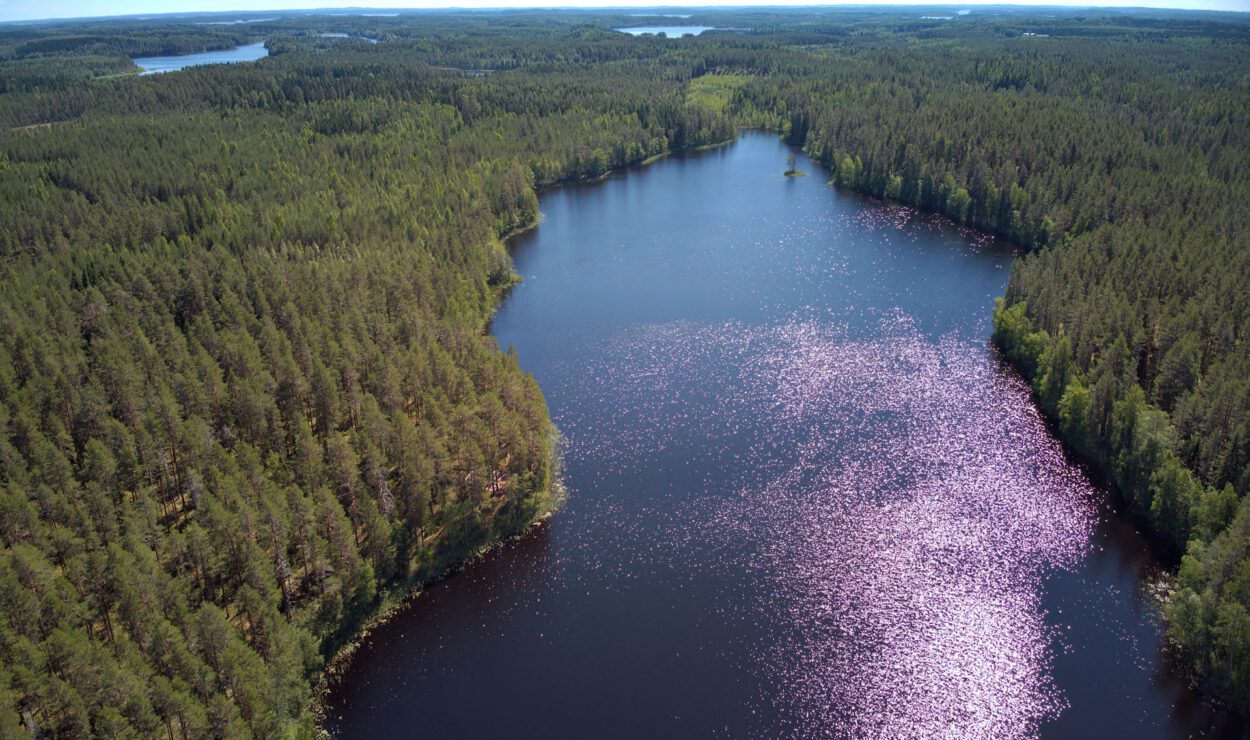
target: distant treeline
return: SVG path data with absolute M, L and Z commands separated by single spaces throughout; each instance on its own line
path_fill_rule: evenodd
M 685 39 L 632 38 L 607 30 L 625 19 L 604 13 L 409 14 L 396 19 L 297 15 L 233 27 L 166 21 L 14 27 L 0 31 L 0 513 L 0 737 L 29 732 L 60 736 L 261 737 L 311 734 L 310 696 L 324 663 L 391 594 L 426 580 L 485 544 L 521 529 L 552 504 L 553 431 L 537 385 L 482 330 L 514 273 L 500 238 L 537 220 L 537 189 L 734 136 L 735 123 L 774 128 L 829 167 L 838 185 L 941 213 L 1028 246 L 996 317 L 996 342 L 1034 381 L 1040 402 L 1075 448 L 1103 465 L 1164 539 L 1186 553 L 1169 613 L 1173 636 L 1208 686 L 1243 712 L 1250 709 L 1250 505 L 1243 503 L 1250 480 L 1250 365 L 1246 351 L 1250 84 L 1247 24 L 1214 15 L 1001 17 L 945 23 L 892 13 L 751 10 L 713 13 L 717 24 L 758 30 Z M 128 56 L 229 46 L 262 37 L 272 53 L 268 59 L 137 79 Z M 321 31 L 369 36 L 380 44 L 317 36 Z

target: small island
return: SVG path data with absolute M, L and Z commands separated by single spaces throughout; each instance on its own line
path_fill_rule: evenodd
M 796 169 L 796 156 L 792 153 L 790 153 L 787 158 L 787 168 L 783 174 L 787 177 L 796 177 L 805 176 L 806 172 Z

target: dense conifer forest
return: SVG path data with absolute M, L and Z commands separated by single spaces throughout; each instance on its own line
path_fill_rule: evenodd
M 699 23 L 744 29 L 673 40 L 612 31 L 639 20 L 591 12 L 413 13 L 393 18 L 293 14 L 219 26 L 194 18 L 0 26 L 0 540 L 0 736 L 311 736 L 313 692 L 326 662 L 382 604 L 534 521 L 554 504 L 556 439 L 539 387 L 484 331 L 493 309 L 515 279 L 502 239 L 537 222 L 539 191 L 675 151 L 732 139 L 738 126 L 770 127 L 827 166 L 836 185 L 944 214 L 1025 247 L 995 318 L 997 345 L 1033 381 L 1039 403 L 1074 449 L 1102 468 L 1180 560 L 1177 592 L 1167 604 L 1170 634 L 1201 683 L 1241 712 L 1250 711 L 1250 364 L 1250 229 L 1250 23 L 1235 15 L 1001 11 L 941 22 L 912 12 L 700 12 Z M 269 58 L 138 77 L 131 56 L 199 51 L 264 40 Z

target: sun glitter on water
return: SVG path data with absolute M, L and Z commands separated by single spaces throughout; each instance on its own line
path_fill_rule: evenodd
M 572 441 L 572 453 L 627 465 L 690 435 L 748 452 L 742 480 L 729 492 L 698 492 L 671 513 L 667 541 L 732 553 L 686 560 L 711 567 L 747 571 L 754 586 L 734 601 L 740 617 L 760 624 L 770 636 L 751 649 L 751 670 L 764 680 L 774 733 L 801 736 L 894 737 L 1027 737 L 1063 709 L 1064 699 L 1049 678 L 1055 640 L 1040 605 L 1044 578 L 1054 569 L 1075 567 L 1087 550 L 1096 515 L 1094 490 L 1045 430 L 1023 383 L 1002 368 L 982 344 L 951 335 L 935 342 L 921 335 L 906 316 L 894 315 L 871 341 L 853 339 L 844 331 L 810 319 L 772 327 L 678 324 L 640 326 L 618 337 L 588 377 L 599 395 L 593 419 L 561 419 Z

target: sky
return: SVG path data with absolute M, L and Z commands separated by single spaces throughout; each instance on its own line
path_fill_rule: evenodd
M 345 3 L 332 0 L 0 0 L 0 21 L 181 12 L 199 12 L 258 11 L 327 8 L 343 8 Z M 369 8 L 397 9 L 408 8 L 443 8 L 451 6 L 464 8 L 535 7 L 656 7 L 657 0 L 496 0 L 366 0 Z M 1250 0 L 1094 0 L 991 0 L 991 2 L 972 2 L 956 3 L 960 7 L 992 4 L 1142 7 L 1224 10 L 1250 12 Z M 790 0 L 780 3 L 757 0 L 691 0 L 673 4 L 682 7 L 714 6 L 815 5 L 831 5 L 830 0 Z M 939 0 L 860 0 L 854 5 L 921 5 L 955 7 Z

